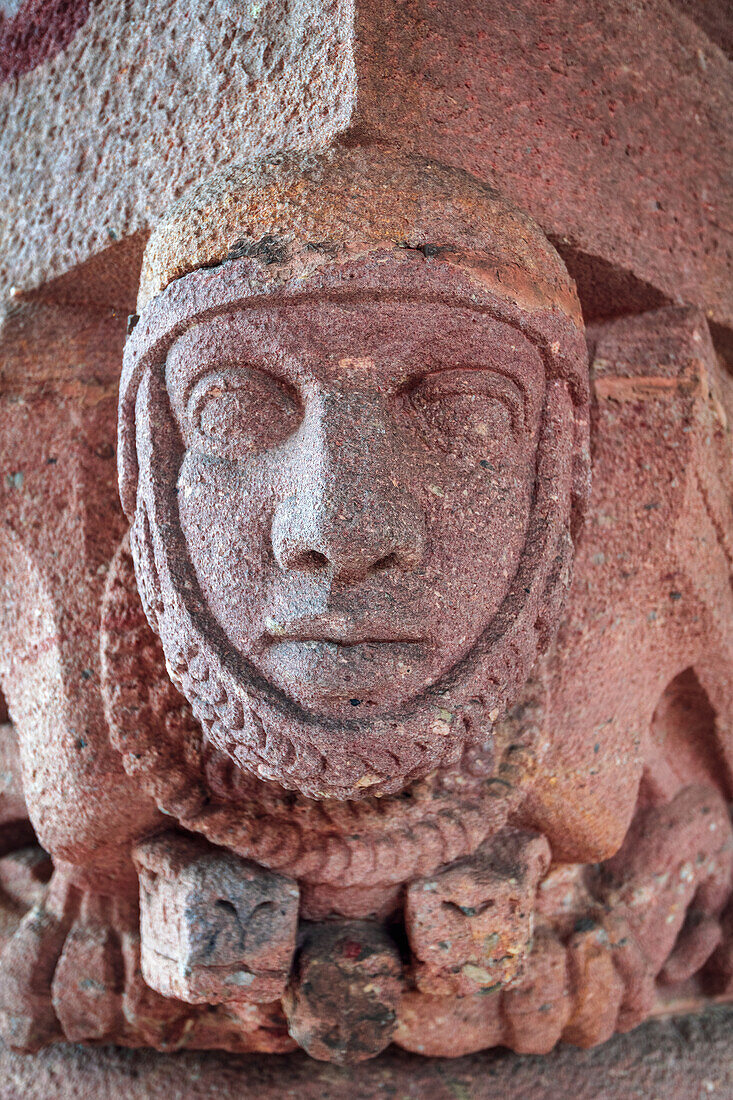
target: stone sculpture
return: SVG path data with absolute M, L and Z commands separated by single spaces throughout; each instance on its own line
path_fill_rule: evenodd
M 31 1050 L 56 1039 L 273 1052 L 302 1047 L 319 1060 L 354 1061 L 375 1055 L 391 1041 L 424 1054 L 454 1055 L 501 1043 L 517 1051 L 546 1052 L 561 1038 L 584 1047 L 630 1027 L 676 998 L 732 992 L 730 771 L 733 731 L 729 385 L 719 371 L 703 314 L 676 307 L 585 328 L 572 279 L 539 228 L 485 183 L 432 161 L 346 144 L 317 155 L 277 156 L 212 177 L 171 210 L 149 241 L 119 389 L 119 487 L 126 520 L 91 518 L 86 561 L 100 562 L 85 627 L 95 663 L 73 689 L 82 701 L 69 722 L 70 677 L 50 598 L 33 595 L 34 548 L 5 550 L 26 599 L 7 691 L 15 729 L 3 727 L 11 793 L 1 819 L 15 849 L 27 813 L 54 866 L 48 887 L 17 927 L 0 959 L 0 1023 L 10 1046 Z

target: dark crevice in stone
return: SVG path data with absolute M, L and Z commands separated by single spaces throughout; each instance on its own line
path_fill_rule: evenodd
M 630 271 L 614 264 L 602 257 L 588 253 L 562 238 L 550 236 L 551 241 L 563 259 L 570 274 L 577 286 L 585 323 L 608 320 L 631 314 L 638 314 L 672 305 L 672 299 L 650 283 L 640 279 Z
M 0 84 L 28 72 L 65 49 L 78 31 L 87 21 L 90 9 L 89 0 L 26 0 L 10 18 L 0 12 Z

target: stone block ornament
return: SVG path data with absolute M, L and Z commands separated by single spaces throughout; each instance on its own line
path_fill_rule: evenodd
M 295 881 L 188 838 L 163 835 L 140 845 L 133 853 L 140 879 L 141 968 L 146 983 L 160 993 L 192 1004 L 274 1001 L 284 993 L 293 959 L 298 917 L 298 889 Z
M 415 982 L 420 991 L 433 995 L 449 994 L 492 993 L 519 983 L 532 948 L 533 921 L 537 887 L 549 868 L 551 851 L 545 838 L 513 831 L 486 842 L 471 856 L 428 878 L 412 882 L 407 889 L 405 899 L 405 923 L 411 950 L 415 957 Z

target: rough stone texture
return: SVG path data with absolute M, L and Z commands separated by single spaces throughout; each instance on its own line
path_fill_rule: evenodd
M 301 158 L 280 157 L 253 171 L 232 170 L 171 213 L 150 246 L 143 311 L 130 332 L 120 398 L 122 500 L 134 525 L 129 542 L 113 486 L 114 393 L 124 320 L 113 311 L 20 301 L 6 316 L 0 428 L 11 465 L 1 484 L 5 523 L 1 606 L 6 643 L 0 677 L 12 723 L 2 726 L 6 825 L 23 825 L 18 759 L 26 810 L 55 866 L 47 889 L 10 870 L 3 906 L 0 1023 L 10 1045 L 30 1051 L 58 1039 L 277 1053 L 300 1043 L 316 1057 L 343 1060 L 373 1056 L 390 1041 L 419 1054 L 456 1056 L 492 1045 L 545 1053 L 561 1039 L 588 1047 L 664 1008 L 731 991 L 730 826 L 722 800 L 730 798 L 732 611 L 730 381 L 718 365 L 704 316 L 694 308 L 663 309 L 590 327 L 594 496 L 587 512 L 588 383 L 582 323 L 566 272 L 538 230 L 484 185 L 431 162 L 393 157 L 374 147 Z M 212 910 L 207 874 L 217 872 L 216 896 L 249 920 L 253 871 L 272 886 L 284 873 L 302 889 L 298 949 L 288 991 L 280 998 L 293 945 L 294 905 L 276 937 L 276 985 L 259 989 L 263 1004 L 225 997 L 220 974 L 192 964 L 181 986 L 157 981 L 151 953 L 194 964 L 209 947 L 224 968 L 232 965 L 233 912 Z M 433 645 L 395 664 L 390 649 L 419 621 L 435 624 Z M 416 903 L 425 880 L 437 886 L 438 907 Z M 329 944 L 372 944 L 336 961 Z M 246 967 L 259 980 L 268 960 L 261 954 Z M 425 965 L 444 951 L 450 967 Z
M 730 45 L 727 5 L 705 0 L 693 4 L 648 0 L 640 4 L 541 4 L 531 0 L 509 7 L 477 0 L 428 5 L 367 0 L 359 6 L 357 57 L 360 109 L 355 134 L 379 134 L 400 146 L 459 165 L 500 186 L 554 237 L 581 289 L 587 316 L 607 316 L 679 302 L 696 303 L 724 327 L 720 343 L 731 352 L 731 258 L 729 65 L 721 50 Z M 138 1 L 129 9 L 99 3 L 64 51 L 4 87 L 0 100 L 3 161 L 0 190 L 6 212 L 0 245 L 2 287 L 34 288 L 77 267 L 76 283 L 42 290 L 123 305 L 132 313 L 141 246 L 119 250 L 111 242 L 146 232 L 168 201 L 208 170 L 283 147 L 315 148 L 349 125 L 355 97 L 352 12 L 347 2 L 325 6 L 309 0 L 284 21 L 279 3 L 264 5 L 254 24 L 246 4 L 207 5 L 204 24 L 190 6 Z M 83 268 L 110 244 L 114 272 L 103 286 Z M 38 8 L 44 21 L 53 5 L 28 2 L 8 9 L 14 24 Z M 11 182 L 21 171 L 34 183 L 21 192 Z
M 125 28 L 150 32 L 141 47 L 102 2 L 90 8 L 5 3 L 0 29 L 15 34 L 4 104 L 11 172 L 32 160 L 39 174 L 5 203 L 7 238 L 26 290 L 4 311 L 0 392 L 0 626 L 0 766 L 0 1028 L 10 1046 L 30 1052 L 58 1040 L 277 1054 L 301 1046 L 318 1060 L 369 1059 L 391 1042 L 421 1055 L 456 1057 L 491 1045 L 544 1054 L 561 1041 L 590 1047 L 652 1015 L 733 997 L 732 836 L 728 804 L 733 794 L 733 474 L 730 430 L 733 388 L 715 353 L 730 327 L 727 62 L 707 37 L 665 0 L 611 6 L 543 5 L 364 3 L 360 13 L 361 110 L 355 126 L 327 153 L 313 153 L 348 122 L 353 99 L 350 8 L 336 5 L 188 8 L 128 5 Z M 152 201 L 157 205 L 195 175 L 196 187 L 163 220 L 146 250 L 137 316 L 130 319 L 119 415 L 120 513 L 110 464 L 123 309 L 133 296 Z M 538 218 L 538 227 L 489 184 L 498 182 Z M 384 152 L 409 133 L 409 147 L 439 160 Z M 594 494 L 588 509 L 588 423 L 592 426 Z M 231 162 L 263 148 L 266 160 L 246 167 Z M 577 294 L 546 234 L 556 242 L 579 286 Z M 306 146 L 308 155 L 276 154 L 277 145 Z
M 65 48 L 89 16 L 89 0 L 9 0 L 0 3 L 0 83 L 33 69 Z
M 733 22 L 727 0 L 675 0 L 676 6 L 692 20 L 726 53 L 729 58 L 733 58 Z
M 103 1047 L 91 1049 L 61 1046 L 41 1052 L 31 1060 L 0 1047 L 0 1097 L 4 1100 L 92 1100 L 111 1095 L 123 1100 L 280 1100 L 296 1096 L 305 1100 L 381 1100 L 387 1095 L 409 1100 L 565 1100 L 570 1095 L 593 1100 L 727 1100 L 733 1093 L 733 1064 L 729 1055 L 733 1010 L 711 1009 L 695 1017 L 654 1021 L 592 1050 L 583 1052 L 564 1046 L 541 1058 L 515 1056 L 501 1050 L 447 1061 L 414 1057 L 392 1049 L 373 1061 L 344 1067 L 319 1064 L 301 1054 L 278 1058 L 238 1057 L 211 1052 L 168 1055 Z
M 438 0 L 430 4 L 411 0 L 397 7 L 388 0 L 362 0 L 358 16 L 359 107 L 353 126 L 362 139 L 376 134 L 400 147 L 459 166 L 498 186 L 536 219 L 562 252 L 596 318 L 677 302 L 697 304 L 715 321 L 730 326 L 733 319 L 730 173 L 733 159 L 730 102 L 730 64 L 719 48 L 674 6 L 662 0 L 634 3 L 605 0 L 588 5 L 566 0 L 546 5 L 526 0 L 508 6 L 494 0 Z
M 417 879 L 407 887 L 405 899 L 405 926 L 415 963 L 415 982 L 420 991 L 437 996 L 452 994 L 462 996 L 479 992 L 493 992 L 500 988 L 518 984 L 532 946 L 533 913 L 538 883 L 544 878 L 550 863 L 550 849 L 544 837 L 513 832 L 492 837 L 469 859 L 454 864 L 431 879 Z
M 0 300 L 12 286 L 32 288 L 79 265 L 114 242 L 148 228 L 167 204 L 203 173 L 277 148 L 318 148 L 348 124 L 356 92 L 352 52 L 353 6 L 350 0 L 305 0 L 251 5 L 239 0 L 169 0 L 136 0 L 124 5 L 98 2 L 62 51 L 0 87 L 0 128 L 2 151 L 0 174 Z M 14 20 L 15 27 L 33 19 L 33 5 L 21 8 Z
M 615 1031 L 633 1028 L 665 1002 L 660 988 L 679 982 L 671 997 L 679 1000 L 681 984 L 701 971 L 724 935 L 720 913 L 729 894 L 733 842 L 726 804 L 710 788 L 686 787 L 667 806 L 638 812 L 625 845 L 614 859 L 592 870 L 576 868 L 575 883 L 564 868 L 549 874 L 541 886 L 542 897 L 535 908 L 536 933 L 531 952 L 524 947 L 523 969 L 510 981 L 461 998 L 424 995 L 418 973 L 418 990 L 404 994 L 395 1041 L 408 1050 L 438 1056 L 450 1056 L 502 1043 L 516 1050 L 540 1053 L 551 1048 L 560 1039 L 585 1048 L 607 1040 Z M 483 947 L 486 970 L 491 966 L 492 943 Z M 453 943 L 445 938 L 432 946 L 436 954 Z M 444 921 L 439 923 L 442 936 L 448 935 Z M 461 865 L 447 876 L 460 877 Z M 718 974 L 713 958 L 710 977 Z M 427 976 L 435 982 L 433 966 Z M 523 926 L 514 916 L 514 928 Z M 693 984 L 699 997 L 702 986 Z
M 24 793 L 39 840 L 57 861 L 81 856 L 99 885 L 120 872 L 112 853 L 119 839 L 161 818 L 153 806 L 144 808 L 108 743 L 99 682 L 99 617 L 108 564 L 126 528 L 116 499 L 114 451 L 118 366 L 124 340 L 125 318 L 113 312 L 22 303 L 11 310 L 2 326 L 3 358 L 0 379 L 0 452 L 3 457 L 0 497 L 3 517 L 1 618 L 5 642 L 0 658 L 0 678 L 16 730 L 33 727 L 48 751 L 41 755 L 20 737 Z
M 555 306 L 578 322 L 580 317 L 575 289 L 557 255 L 532 220 L 480 180 L 436 162 L 370 146 L 362 148 L 338 144 L 318 155 L 276 155 L 205 178 L 161 218 L 146 247 L 138 303 L 140 310 L 173 281 L 197 269 L 214 267 L 227 260 L 249 258 L 261 274 L 259 292 L 272 291 L 290 277 L 376 248 L 397 246 L 422 251 L 425 258 L 437 260 L 457 253 L 478 272 L 484 267 L 484 281 L 504 284 L 503 296 L 531 312 Z
M 695 767 L 687 782 L 703 772 L 730 799 L 731 707 L 730 675 L 733 611 L 731 542 L 730 377 L 718 364 L 704 317 L 696 310 L 668 309 L 619 320 L 590 330 L 594 408 L 593 504 L 576 557 L 573 591 L 551 674 L 546 758 L 538 766 L 531 796 L 533 826 L 550 837 L 555 859 L 593 861 L 610 857 L 622 843 L 642 777 L 642 799 L 668 800 L 680 789 L 682 764 L 673 737 L 660 753 L 661 736 L 651 737 L 653 712 L 669 685 L 684 670 L 692 667 L 715 712 L 715 719 L 698 731 Z M 712 763 L 721 754 L 723 766 Z

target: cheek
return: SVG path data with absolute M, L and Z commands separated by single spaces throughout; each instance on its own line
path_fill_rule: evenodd
M 508 589 L 522 553 L 531 509 L 535 469 L 534 449 L 518 448 L 504 453 L 461 463 L 442 462 L 433 467 L 427 494 L 431 553 L 430 564 L 446 614 L 469 618 L 496 609 Z
M 244 474 L 230 464 L 189 452 L 183 461 L 178 480 L 178 502 L 181 527 L 186 543 L 190 560 L 195 570 L 203 595 L 223 625 L 241 626 L 242 611 L 249 609 L 260 596 L 267 569 L 265 492 L 257 476 Z

